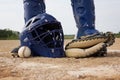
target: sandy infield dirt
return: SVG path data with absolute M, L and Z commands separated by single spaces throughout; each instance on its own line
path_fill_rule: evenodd
M 117 38 L 115 44 L 108 48 L 108 53 L 106 57 L 99 57 L 81 58 L 77 59 L 73 58 L 53 58 L 39 57 L 21 58 L 13 58 L 11 55 L 10 51 L 14 48 L 18 46 L 20 42 L 17 40 L 0 40 L 0 80 L 120 80 L 120 38 Z M 65 44 L 69 42 L 71 40 L 65 40 Z

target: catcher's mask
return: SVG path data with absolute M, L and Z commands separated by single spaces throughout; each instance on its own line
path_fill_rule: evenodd
M 40 14 L 34 17 L 27 22 L 24 29 L 21 33 L 20 36 L 21 46 L 28 46 L 31 50 L 34 56 L 38 56 L 51 57 L 62 57 L 64 56 L 64 52 L 63 48 L 64 40 L 62 27 L 60 23 L 61 22 L 59 22 L 52 16 L 46 13 L 42 13 L 44 14 Z

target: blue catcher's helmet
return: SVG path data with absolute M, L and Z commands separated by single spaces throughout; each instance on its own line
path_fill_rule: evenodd
M 61 22 L 59 22 L 52 16 L 46 13 L 42 13 L 44 14 L 40 14 L 34 17 L 27 22 L 24 29 L 21 33 L 20 36 L 21 46 L 28 46 L 31 50 L 34 56 L 38 56 L 51 57 L 63 57 L 64 55 L 64 48 L 63 50 L 64 46 L 63 48 L 64 40 L 64 36 L 62 27 L 60 23 Z

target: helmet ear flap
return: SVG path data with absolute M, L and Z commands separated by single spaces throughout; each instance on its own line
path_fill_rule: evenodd
M 24 46 L 29 46 L 27 47 L 31 48 L 31 50 L 33 54 L 33 55 L 48 57 L 63 57 L 64 53 L 63 45 L 64 43 L 64 39 L 63 35 L 64 36 L 62 28 L 61 23 L 57 21 L 54 17 L 46 13 L 38 15 L 31 19 L 26 23 L 25 28 L 21 34 L 22 34 L 21 37 L 21 45 Z M 24 42 L 24 41 L 27 37 L 28 40 Z

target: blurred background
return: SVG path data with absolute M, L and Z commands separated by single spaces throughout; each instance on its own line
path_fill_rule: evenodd
M 95 1 L 95 5 L 96 21 L 96 27 L 100 32 L 104 32 L 111 31 L 115 33 L 116 33 L 120 32 L 120 0 L 93 0 Z M 23 0 L 0 0 L 0 29 L 8 29 L 21 32 L 23 27 L 24 27 L 24 13 L 23 4 Z M 77 29 L 76 26 L 73 16 L 72 7 L 71 9 L 71 4 L 70 0 L 46 0 L 47 13 L 51 14 L 55 17 L 61 22 L 63 27 L 64 33 L 69 35 L 70 34 L 76 34 Z

